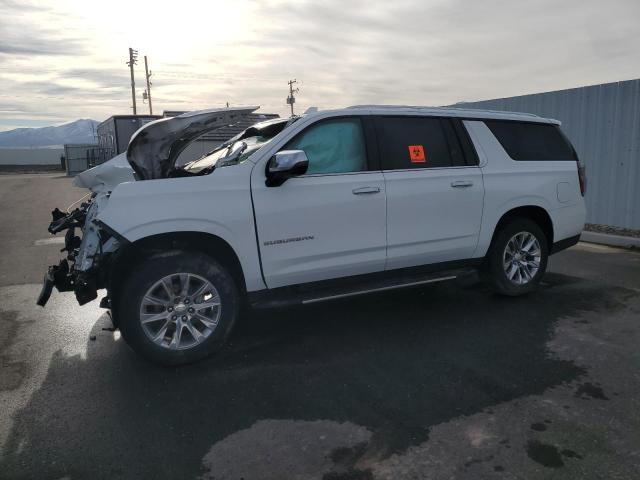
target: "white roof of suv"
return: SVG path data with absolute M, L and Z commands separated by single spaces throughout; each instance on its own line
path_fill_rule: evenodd
M 455 117 L 469 119 L 485 119 L 508 120 L 560 124 L 558 120 L 551 119 L 540 117 L 534 114 L 517 112 L 496 111 L 490 110 L 449 107 L 404 106 L 384 105 L 354 105 L 346 108 L 349 110 L 360 110 L 370 112 L 377 112 L 387 114 L 395 113 L 400 114 L 416 113 L 424 115 Z

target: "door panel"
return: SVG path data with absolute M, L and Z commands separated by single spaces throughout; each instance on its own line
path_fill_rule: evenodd
M 252 175 L 252 191 L 263 273 L 267 286 L 271 288 L 380 271 L 384 270 L 386 255 L 386 206 L 384 177 L 380 171 L 371 171 L 366 145 L 370 138 L 364 131 L 359 117 L 336 117 L 317 121 L 293 137 L 281 150 L 304 150 L 309 162 L 307 174 L 289 179 L 279 187 L 265 187 L 265 166 L 254 168 Z
M 374 272 L 384 270 L 386 249 L 385 183 L 381 172 L 360 172 L 347 174 L 303 176 L 287 180 L 282 186 L 273 188 L 264 186 L 264 178 L 253 181 L 252 187 L 258 237 L 264 277 L 269 288 Z
M 478 239 L 482 214 L 484 190 L 481 170 L 477 167 L 459 167 L 454 168 L 384 171 L 387 191 L 388 240 L 387 261 L 387 269 L 393 269 L 468 258 L 472 258 Z
M 482 214 L 484 192 L 482 174 L 473 155 L 467 152 L 451 120 L 424 116 L 383 116 L 376 119 L 380 156 L 387 192 L 387 270 L 469 258 L 473 256 L 478 239 Z

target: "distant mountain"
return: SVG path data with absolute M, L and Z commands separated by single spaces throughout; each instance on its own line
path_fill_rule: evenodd
M 63 125 L 38 128 L 20 128 L 8 131 L 0 132 L 0 147 L 39 147 L 59 145 L 70 143 L 97 143 L 95 135 L 95 130 L 99 122 L 89 119 L 80 119 Z

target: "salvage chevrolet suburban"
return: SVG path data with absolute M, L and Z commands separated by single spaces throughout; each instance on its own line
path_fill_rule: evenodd
M 148 123 L 133 136 L 126 153 L 76 177 L 76 184 L 91 189 L 90 199 L 71 212 L 54 211 L 50 233 L 66 232 L 66 259 L 48 269 L 38 304 L 45 305 L 54 286 L 60 291 L 74 291 L 80 305 L 94 299 L 98 289 L 107 289 L 101 305 L 111 309 L 114 323 L 131 347 L 153 361 L 174 365 L 198 360 L 218 350 L 228 337 L 243 305 L 268 306 L 310 303 L 451 279 L 476 271 L 500 294 L 516 296 L 531 291 L 544 275 L 549 255 L 577 243 L 585 220 L 583 172 L 575 152 L 556 121 L 526 114 L 471 110 L 412 107 L 361 106 L 257 123 L 201 159 L 179 166 L 176 161 L 189 142 L 206 131 L 232 124 L 258 107 L 214 109 Z

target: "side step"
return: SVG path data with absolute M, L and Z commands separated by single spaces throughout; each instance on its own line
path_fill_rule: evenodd
M 476 268 L 465 268 L 418 275 L 403 275 L 386 278 L 376 275 L 329 281 L 318 282 L 290 287 L 285 287 L 253 293 L 249 293 L 249 302 L 253 308 L 270 308 L 295 305 L 305 305 L 362 295 L 404 288 L 416 287 L 427 284 L 458 279 L 465 284 L 476 282 L 478 278 L 478 272 Z
M 359 290 L 331 295 L 313 298 L 302 300 L 302 304 L 308 304 L 330 300 L 354 296 L 385 291 L 421 285 L 455 279 L 458 275 L 448 275 L 450 276 L 445 276 L 406 283 L 393 284 L 391 285 L 372 288 L 368 288 Z

